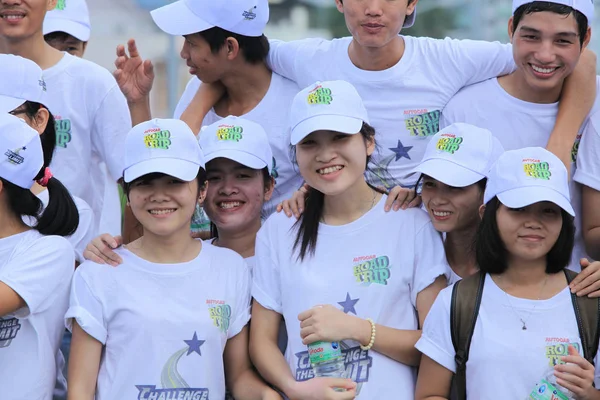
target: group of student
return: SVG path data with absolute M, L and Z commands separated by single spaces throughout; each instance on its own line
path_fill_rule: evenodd
M 154 76 L 152 61 L 142 59 L 133 40 L 118 48 L 114 75 L 81 58 L 89 38 L 89 20 L 84 0 L 0 0 L 0 371 L 1 399 L 64 399 L 64 354 L 68 359 L 68 399 L 326 399 L 542 398 L 551 383 L 578 399 L 600 399 L 598 353 L 600 322 L 600 240 L 600 122 L 595 56 L 585 49 L 591 38 L 593 0 L 513 1 L 513 14 L 508 25 L 511 44 L 409 37 L 398 33 L 415 22 L 419 0 L 335 0 L 352 36 L 335 40 L 309 39 L 286 43 L 262 35 L 269 18 L 268 0 L 180 0 L 151 12 L 153 20 L 164 33 L 185 37 L 181 54 L 193 75 L 171 120 L 152 118 L 149 102 Z M 315 377 L 306 346 L 317 341 L 340 342 L 347 374 L 342 378 Z M 127 201 L 122 230 L 117 190 L 118 180 Z M 59 352 L 66 325 L 72 337 Z M 456 328 L 465 317 L 471 317 L 467 331 Z

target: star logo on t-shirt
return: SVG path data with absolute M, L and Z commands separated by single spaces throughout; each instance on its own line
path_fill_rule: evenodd
M 346 298 L 346 300 L 342 302 L 338 302 L 339 305 L 343 307 L 343 312 L 347 314 L 351 312 L 352 313 L 356 315 L 357 315 L 356 311 L 354 307 L 359 300 L 358 298 L 356 299 L 351 299 L 349 293 L 347 293 Z
M 200 348 L 205 342 L 204 340 L 199 340 L 195 331 L 193 337 L 191 340 L 184 340 L 185 343 L 189 346 L 187 354 L 188 356 L 192 353 L 195 352 L 202 356 Z
M 397 161 L 403 157 L 408 159 L 411 160 L 411 158 L 409 154 L 409 151 L 414 147 L 412 146 L 403 146 L 402 142 L 399 140 L 396 148 L 390 148 L 388 149 L 395 153 L 395 161 Z

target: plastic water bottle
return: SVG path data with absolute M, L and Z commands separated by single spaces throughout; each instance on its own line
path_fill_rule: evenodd
M 309 358 L 316 377 L 322 377 L 345 378 L 346 372 L 344 357 L 341 352 L 340 344 L 337 342 L 316 342 L 308 345 Z
M 537 400 L 574 400 L 575 396 L 573 392 L 559 385 L 556 381 L 553 368 L 549 368 L 546 372 L 544 378 L 537 384 L 535 389 L 533 390 L 528 399 Z

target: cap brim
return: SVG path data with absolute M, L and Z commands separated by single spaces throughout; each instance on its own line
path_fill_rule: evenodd
M 430 159 L 423 162 L 418 166 L 416 167 L 415 171 L 429 176 L 447 185 L 454 187 L 465 187 L 476 183 L 485 178 L 486 176 L 471 170 L 447 160 L 439 159 Z
M 201 32 L 215 26 L 197 17 L 187 6 L 184 1 L 181 0 L 176 2 L 151 11 L 151 15 L 154 21 L 159 28 L 167 34 L 179 36 L 188 35 Z
M 124 182 L 129 183 L 142 176 L 153 173 L 162 173 L 187 182 L 193 181 L 197 177 L 200 167 L 201 166 L 186 160 L 174 159 L 166 159 L 153 158 L 138 163 L 129 167 L 124 170 Z
M 575 212 L 568 199 L 558 192 L 548 187 L 536 186 L 527 187 L 517 188 L 505 191 L 496 195 L 502 204 L 510 208 L 516 208 L 525 207 L 535 203 L 546 201 L 554 203 L 571 215 L 575 217 Z
M 350 134 L 354 134 L 359 133 L 362 127 L 363 123 L 362 119 L 352 117 L 335 115 L 318 115 L 309 118 L 299 123 L 292 129 L 291 136 L 291 144 L 296 145 L 307 136 L 313 132 L 321 130 L 327 130 Z
M 68 19 L 58 18 L 46 18 L 43 25 L 43 34 L 45 35 L 56 32 L 64 32 L 70 35 L 83 42 L 88 42 L 90 38 L 91 30 L 90 28 L 78 22 L 73 21 Z
M 269 165 L 259 158 L 252 154 L 243 151 L 229 150 L 224 149 L 217 151 L 211 153 L 205 154 L 206 162 L 207 163 L 217 158 L 224 158 L 232 160 L 247 167 L 259 170 L 268 167 Z
M 2 95 L 0 95 L 0 113 L 8 113 L 14 110 L 26 102 L 26 100 Z
M 409 28 L 413 26 L 415 22 L 416 18 L 417 11 L 416 6 L 412 14 L 406 17 L 405 21 L 403 25 L 403 28 Z

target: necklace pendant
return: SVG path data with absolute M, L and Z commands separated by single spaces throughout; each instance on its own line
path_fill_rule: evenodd
M 527 330 L 527 329 L 526 325 L 523 325 L 522 330 Z

